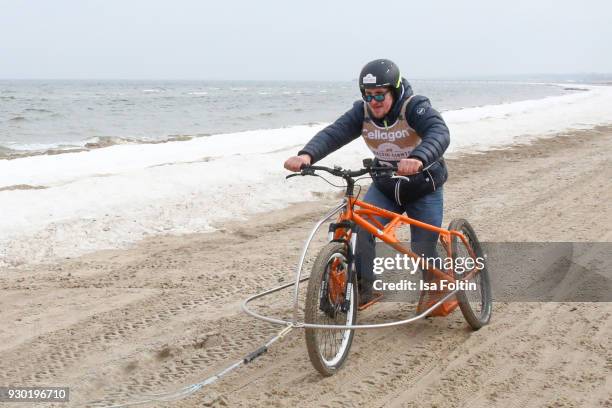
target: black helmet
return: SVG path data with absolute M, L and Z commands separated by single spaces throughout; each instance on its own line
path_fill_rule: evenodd
M 399 69 L 395 63 L 387 59 L 377 59 L 368 63 L 362 68 L 359 79 L 359 85 L 362 95 L 365 95 L 365 89 L 369 88 L 384 87 L 390 87 L 396 100 L 401 92 L 401 77 Z

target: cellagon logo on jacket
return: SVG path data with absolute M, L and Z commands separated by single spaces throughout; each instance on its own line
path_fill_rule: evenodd
M 404 158 L 408 158 L 415 147 L 420 144 L 421 139 L 417 132 L 410 126 L 402 114 L 392 125 L 383 127 L 376 125 L 371 119 L 367 108 L 364 104 L 364 120 L 362 126 L 362 135 L 368 147 L 379 160 L 388 161 L 398 161 Z M 407 98 L 402 105 L 401 111 L 405 112 L 408 104 L 412 98 Z
M 374 140 L 385 140 L 391 142 L 395 141 L 397 139 L 404 138 L 409 136 L 408 130 L 404 129 L 396 131 L 380 131 L 378 128 L 373 131 L 369 131 L 365 136 L 369 139 Z

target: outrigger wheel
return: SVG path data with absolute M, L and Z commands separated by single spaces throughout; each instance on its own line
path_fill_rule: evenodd
M 466 281 L 476 288 L 465 290 L 459 290 L 456 294 L 460 309 L 464 317 L 470 326 L 475 330 L 480 328 L 488 323 L 491 317 L 492 307 L 492 300 L 489 275 L 486 263 L 486 257 L 478 240 L 474 230 L 467 220 L 463 219 L 454 219 L 447 228 L 451 231 L 455 230 L 463 234 L 466 239 L 471 251 L 466 246 L 461 239 L 455 236 L 451 237 L 450 245 L 453 261 L 453 265 L 458 265 L 457 259 L 462 258 L 465 266 L 465 259 L 472 258 L 475 264 L 479 263 L 484 266 L 476 271 L 472 277 Z M 467 271 L 463 273 L 454 273 L 455 279 L 460 280 L 471 273 Z
M 310 324 L 331 325 L 356 325 L 357 307 L 357 286 L 355 281 L 349 286 L 346 281 L 349 275 L 349 266 L 347 258 L 347 245 L 339 242 L 329 242 L 319 253 L 312 267 L 308 284 L 305 305 L 305 322 Z M 345 329 L 305 328 L 306 343 L 310 359 L 314 367 L 324 376 L 331 376 L 339 369 L 347 358 L 355 330 Z M 347 286 L 351 293 L 345 293 Z

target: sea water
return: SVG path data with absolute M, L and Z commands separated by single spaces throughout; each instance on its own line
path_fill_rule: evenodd
M 56 81 L 1 81 L 0 86 L 0 190 L 0 266 L 52 261 L 59 257 L 70 257 L 98 249 L 126 247 L 150 235 L 211 231 L 225 220 L 246 218 L 258 212 L 279 209 L 293 202 L 315 199 L 318 193 L 334 188 L 315 178 L 284 179 L 283 160 L 294 154 L 315 134 L 349 108 L 359 96 L 355 83 L 178 82 Z M 428 96 L 450 126 L 452 142 L 446 156 L 469 151 L 481 151 L 577 128 L 587 128 L 611 122 L 612 86 L 539 84 L 495 81 L 414 81 L 415 93 Z M 369 153 L 363 142 L 358 139 L 323 160 L 322 164 L 357 168 Z

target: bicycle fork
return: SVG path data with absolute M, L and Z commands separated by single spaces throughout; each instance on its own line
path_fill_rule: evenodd
M 344 313 L 348 313 L 350 309 L 353 282 L 356 281 L 356 265 L 355 260 L 356 250 L 357 232 L 351 231 L 350 245 L 347 249 L 348 259 L 348 270 L 347 279 L 345 287 L 345 300 L 342 306 L 342 310 Z
M 357 274 L 355 261 L 357 234 L 355 230 L 355 224 L 353 221 L 346 220 L 336 223 L 330 223 L 328 236 L 329 242 L 340 242 L 347 245 L 347 277 L 344 288 L 344 300 L 341 306 L 341 311 L 346 314 L 350 310 L 351 298 L 353 291 L 353 283 Z M 343 228 L 341 234 L 336 233 L 339 228 Z M 344 237 L 351 236 L 348 240 Z M 341 238 L 335 238 L 339 236 Z

